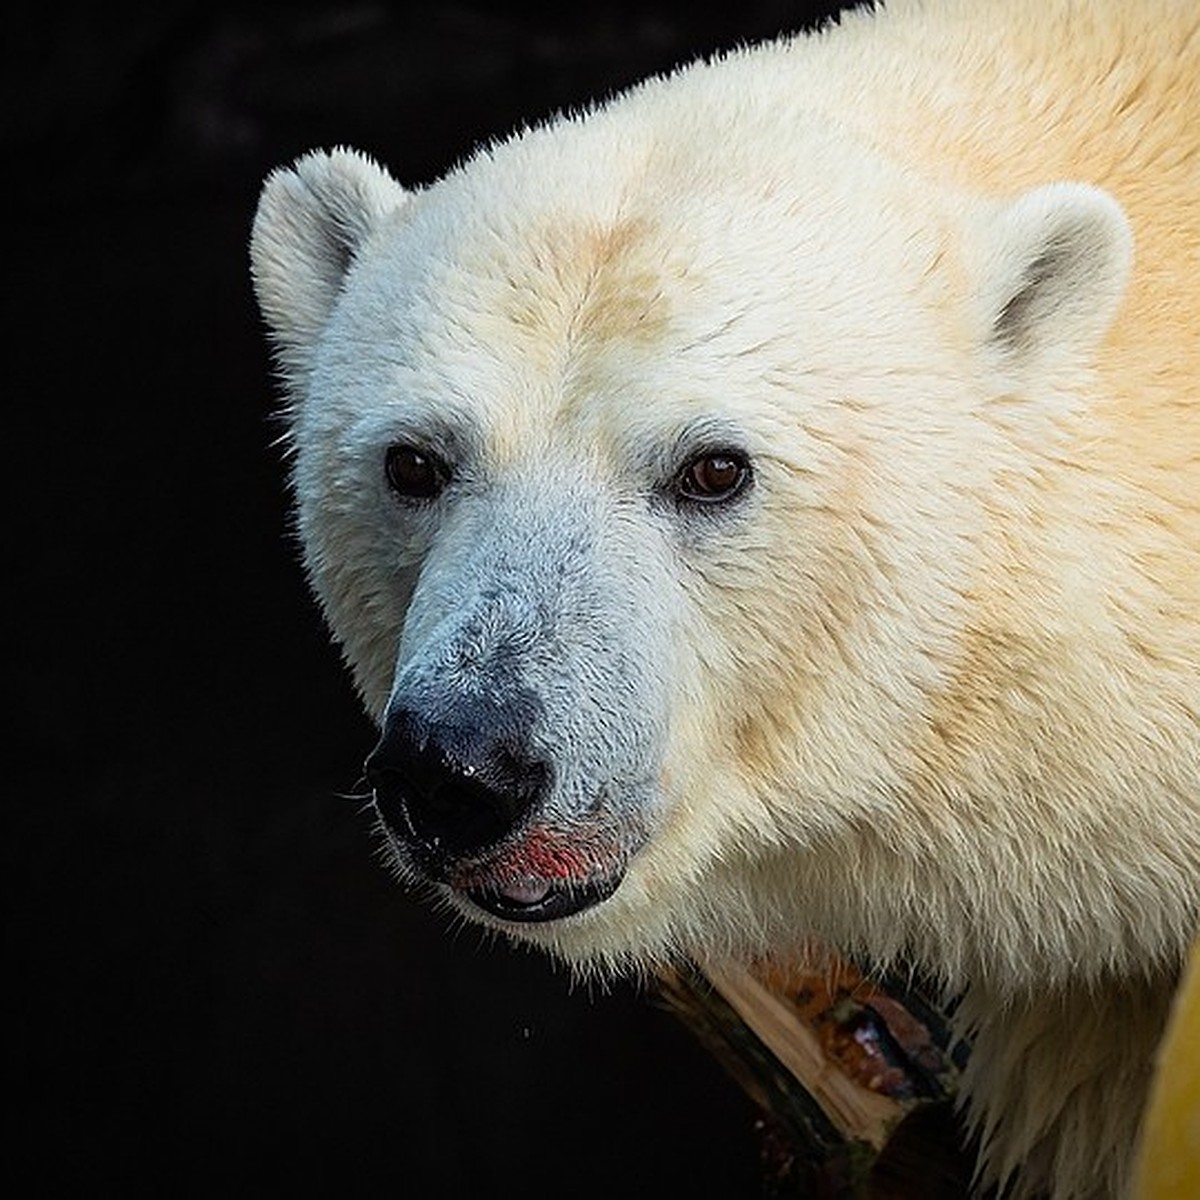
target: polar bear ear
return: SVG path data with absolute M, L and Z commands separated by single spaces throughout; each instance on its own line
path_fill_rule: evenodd
M 360 152 L 340 148 L 331 152 L 313 152 L 301 158 L 290 168 L 274 170 L 263 187 L 251 234 L 251 267 L 256 296 L 271 333 L 285 375 L 293 384 L 307 368 L 313 345 L 329 317 L 347 271 L 361 247 L 386 218 L 405 204 L 409 194 L 385 171 Z
M 977 275 L 987 345 L 997 354 L 1004 369 L 1024 375 L 1027 370 L 1051 368 L 1059 361 L 1075 361 L 1095 348 L 1114 318 L 1125 291 L 1132 262 L 1132 236 L 1123 209 L 1107 192 L 1084 184 L 1058 183 L 1034 189 L 1003 205 L 989 209 L 979 228 Z

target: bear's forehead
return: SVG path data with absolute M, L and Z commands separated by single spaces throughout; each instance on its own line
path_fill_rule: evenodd
M 569 211 L 534 215 L 509 230 L 502 246 L 494 240 L 479 253 L 465 246 L 451 263 L 455 282 L 446 297 L 468 311 L 478 301 L 480 341 L 493 341 L 551 367 L 572 359 L 576 365 L 615 346 L 654 348 L 667 336 L 676 307 L 673 283 L 688 272 L 689 263 L 681 245 L 664 237 L 660 220 L 643 214 L 605 219 Z
M 530 159 L 519 172 L 482 163 L 419 194 L 354 270 L 335 328 L 342 384 L 355 375 L 358 408 L 391 395 L 401 408 L 408 400 L 424 411 L 453 410 L 487 432 L 493 458 L 527 451 L 555 431 L 593 443 L 646 426 L 650 409 L 660 424 L 679 426 L 703 414 L 738 412 L 740 397 L 758 395 L 757 410 L 764 408 L 764 379 L 771 399 L 806 389 L 805 378 L 825 376 L 833 388 L 850 376 L 913 354 L 909 280 L 923 278 L 934 251 L 909 229 L 881 234 L 876 220 L 870 248 L 861 243 L 878 201 L 830 184 L 816 192 L 784 193 L 715 171 L 700 188 L 665 200 L 658 167 L 629 166 L 577 180 L 581 167 Z M 879 271 L 881 259 L 911 255 L 915 261 Z
M 397 229 L 394 242 L 365 263 L 345 298 L 333 331 L 333 351 L 343 376 L 351 372 L 381 396 L 393 387 L 418 399 L 439 394 L 484 410 L 494 407 L 510 426 L 523 420 L 543 429 L 587 420 L 596 409 L 639 403 L 638 397 L 661 371 L 679 382 L 689 342 L 703 341 L 713 324 L 712 310 L 700 302 L 702 266 L 691 239 L 646 213 L 604 215 L 564 206 L 505 216 L 502 227 L 480 212 L 470 213 L 441 240 L 424 237 L 421 227 Z

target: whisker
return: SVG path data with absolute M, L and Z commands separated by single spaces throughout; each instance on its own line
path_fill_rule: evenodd
M 344 801 L 367 803 L 371 802 L 374 798 L 374 793 L 372 789 L 364 792 L 336 792 L 331 793 L 333 798 Z
M 332 794 L 334 798 L 346 801 L 362 803 L 370 803 L 374 798 L 374 790 L 371 786 L 365 772 L 356 779 L 351 791 L 346 792 L 336 791 Z

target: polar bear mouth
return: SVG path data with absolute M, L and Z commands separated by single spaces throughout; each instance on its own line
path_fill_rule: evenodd
M 623 872 L 617 872 L 606 878 L 566 883 L 556 880 L 528 878 L 498 886 L 470 888 L 459 893 L 488 915 L 510 922 L 528 923 L 551 921 L 574 915 L 603 902 L 615 892 L 623 877 Z

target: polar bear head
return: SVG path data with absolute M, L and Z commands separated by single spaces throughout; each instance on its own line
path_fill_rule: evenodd
M 297 521 L 308 574 L 381 734 L 365 770 L 397 871 L 468 916 L 580 962 L 619 967 L 698 946 L 713 949 L 805 932 L 862 938 L 833 906 L 904 791 L 904 756 L 961 628 L 990 486 L 1000 472 L 1022 471 L 1022 446 L 1050 442 L 1073 405 L 1073 382 L 1114 315 L 1127 275 L 1131 241 L 1119 206 L 1095 188 L 1059 182 L 1007 199 L 970 198 L 912 180 L 891 164 L 814 125 L 784 155 L 741 143 L 718 152 L 598 115 L 537 130 L 485 151 L 432 187 L 410 192 L 357 152 L 314 153 L 268 179 L 253 231 L 253 276 L 287 390 Z

